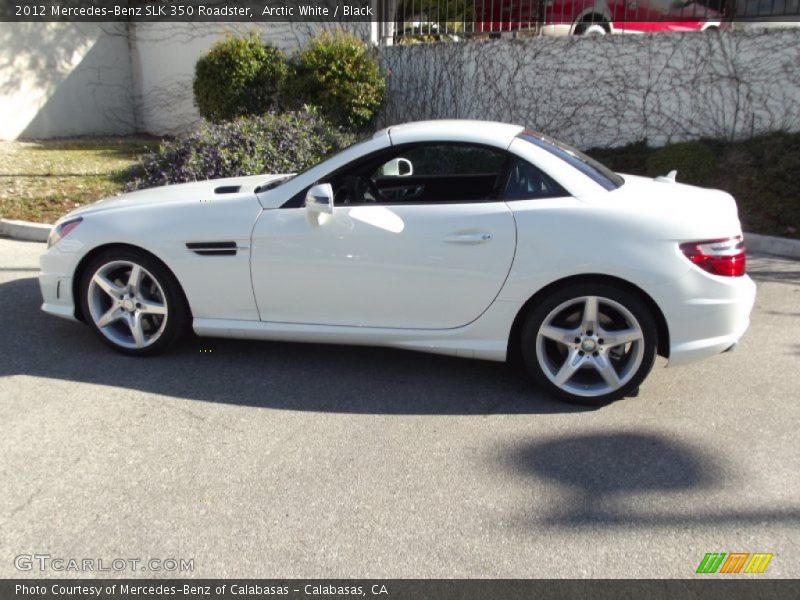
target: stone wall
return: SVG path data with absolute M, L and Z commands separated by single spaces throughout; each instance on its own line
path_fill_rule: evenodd
M 549 134 L 584 148 L 617 146 L 645 139 L 653 146 L 703 137 L 734 139 L 777 130 L 799 131 L 800 123 L 800 29 L 660 34 L 655 35 L 509 39 L 470 43 L 449 43 L 393 46 L 380 49 L 381 61 L 388 74 L 389 99 L 380 119 L 383 125 L 430 118 L 476 118 L 518 123 Z
M 800 29 L 621 36 L 547 38 L 383 47 L 379 51 L 389 82 L 388 101 L 379 120 L 382 125 L 429 118 L 479 118 L 521 123 L 583 147 L 620 145 L 644 139 L 655 145 L 700 137 L 739 138 L 775 130 L 800 131 Z M 191 81 L 195 61 L 213 42 L 227 33 L 247 33 L 254 26 L 208 23 L 109 24 L 0 23 L 0 139 L 10 139 L 146 132 L 158 135 L 182 132 L 199 120 L 192 100 Z M 306 23 L 258 24 L 261 36 L 289 52 L 298 49 L 321 25 Z M 369 24 L 352 24 L 365 40 L 369 38 Z

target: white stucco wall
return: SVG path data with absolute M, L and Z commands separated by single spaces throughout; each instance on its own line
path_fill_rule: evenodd
M 124 26 L 118 24 L 0 23 L 0 139 L 73 136 L 90 134 L 131 133 L 134 129 L 130 63 L 127 36 Z
M 313 23 L 261 23 L 256 25 L 233 23 L 147 23 L 131 25 L 107 23 L 0 23 L 0 139 L 63 137 L 67 136 L 143 132 L 159 135 L 179 133 L 192 127 L 199 119 L 192 97 L 192 78 L 196 59 L 224 34 L 246 34 L 253 30 L 288 53 L 294 52 L 325 25 Z M 370 23 L 354 23 L 347 26 L 365 40 L 369 39 Z

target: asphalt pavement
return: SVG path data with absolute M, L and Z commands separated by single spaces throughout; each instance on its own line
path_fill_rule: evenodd
M 595 411 L 576 408 L 549 399 L 507 365 L 385 349 L 194 339 L 167 356 L 145 359 L 126 358 L 107 349 L 82 325 L 41 314 L 36 262 L 44 244 L 0 240 L 0 577 L 127 576 L 257 577 L 522 577 L 691 577 L 707 552 L 766 552 L 774 555 L 762 577 L 798 577 L 800 566 L 800 262 L 764 257 L 751 258 L 749 268 L 759 287 L 751 328 L 735 351 L 693 365 L 666 369 L 661 359 L 638 395 Z M 193 571 L 96 571 L 98 559 L 192 560 Z M 95 561 L 95 571 L 43 571 L 18 556 Z

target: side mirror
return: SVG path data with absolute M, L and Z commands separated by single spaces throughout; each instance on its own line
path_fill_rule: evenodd
M 306 194 L 305 202 L 305 206 L 307 213 L 311 213 L 318 214 L 322 213 L 329 214 L 333 214 L 333 190 L 330 183 L 313 185 Z
M 385 163 L 381 169 L 381 174 L 384 176 L 391 176 L 398 177 L 411 176 L 413 173 L 413 166 L 410 160 L 403 158 L 396 158 Z

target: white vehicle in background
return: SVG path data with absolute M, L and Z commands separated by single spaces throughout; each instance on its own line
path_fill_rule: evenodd
M 576 403 L 601 404 L 634 392 L 649 372 L 657 352 L 677 366 L 731 349 L 748 327 L 756 286 L 745 274 L 745 252 L 735 202 L 729 194 L 675 183 L 672 177 L 649 179 L 615 173 L 570 147 L 517 125 L 476 121 L 431 121 L 389 127 L 300 174 L 254 176 L 170 186 L 135 192 L 74 211 L 57 222 L 40 265 L 44 312 L 86 322 L 104 343 L 125 354 L 146 355 L 166 350 L 191 327 L 200 336 L 376 345 L 500 361 L 519 354 L 533 378 L 550 393 Z

